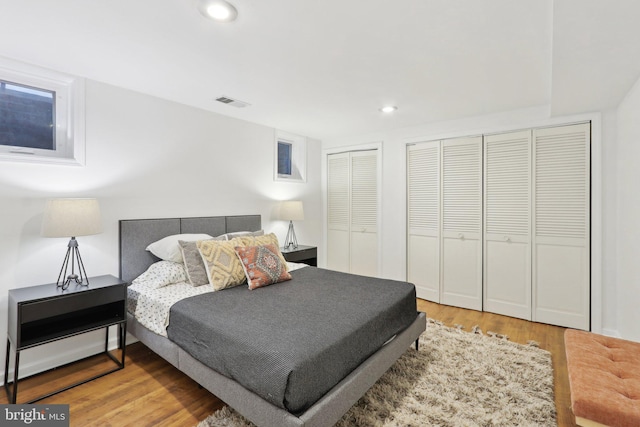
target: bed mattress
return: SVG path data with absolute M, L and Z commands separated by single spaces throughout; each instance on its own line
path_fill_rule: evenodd
M 409 326 L 417 318 L 415 287 L 409 283 L 366 277 L 310 267 L 291 272 L 292 280 L 253 290 L 243 286 L 186 298 L 176 303 L 171 307 L 168 337 L 196 359 L 225 376 L 229 377 L 273 404 L 294 414 L 303 412 L 392 337 Z

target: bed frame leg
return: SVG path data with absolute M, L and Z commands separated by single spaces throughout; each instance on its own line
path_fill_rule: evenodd
M 420 338 L 416 339 L 415 344 L 416 351 L 420 350 L 419 349 L 419 339 Z

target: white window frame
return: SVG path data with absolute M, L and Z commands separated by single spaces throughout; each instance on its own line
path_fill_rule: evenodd
M 306 174 L 307 162 L 306 147 L 307 141 L 306 137 L 278 130 L 276 130 L 274 141 L 274 181 L 299 182 L 306 183 Z M 291 174 L 278 174 L 278 142 L 286 143 L 291 145 Z
M 56 150 L 38 149 L 0 145 L 0 161 L 27 162 L 47 164 L 84 165 L 85 161 L 85 80 L 81 78 L 6 58 L 0 57 L 0 80 L 55 92 Z

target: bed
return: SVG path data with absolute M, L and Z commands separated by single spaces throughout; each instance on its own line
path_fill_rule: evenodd
M 332 426 L 419 337 L 426 327 L 425 314 L 416 312 L 407 325 L 397 332 L 386 342 L 377 345 L 372 354 L 348 372 L 316 400 L 307 404 L 299 402 L 289 410 L 268 395 L 259 395 L 259 389 L 246 387 L 241 383 L 222 374 L 203 363 L 205 357 L 190 348 L 188 341 L 179 344 L 146 328 L 132 315 L 128 314 L 128 331 L 152 350 L 169 362 L 258 426 L 272 427 L 305 426 Z M 259 215 L 190 218 L 120 220 L 120 277 L 129 283 L 159 259 L 145 250 L 149 244 L 169 235 L 188 233 L 205 233 L 213 236 L 240 231 L 258 231 L 261 227 L 261 219 Z M 303 283 L 303 277 L 329 276 L 335 272 L 307 267 L 291 273 L 294 278 L 291 282 Z M 211 293 L 234 299 L 234 293 L 242 293 L 241 288 L 233 292 L 226 291 Z M 283 293 L 287 285 L 275 288 L 278 284 L 270 286 Z M 182 311 L 193 311 L 198 309 L 187 305 Z M 247 291 L 246 295 L 259 295 L 254 291 Z M 371 281 L 382 281 L 382 279 L 367 279 Z M 190 327 L 185 327 L 184 331 L 188 331 Z M 366 279 L 358 276 L 361 281 Z

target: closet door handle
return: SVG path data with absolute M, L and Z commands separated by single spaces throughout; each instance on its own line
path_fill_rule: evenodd
M 458 237 L 461 239 L 464 239 L 464 234 L 462 233 L 458 233 Z
M 509 236 L 504 236 L 504 241 L 507 242 L 511 242 L 511 240 Z

